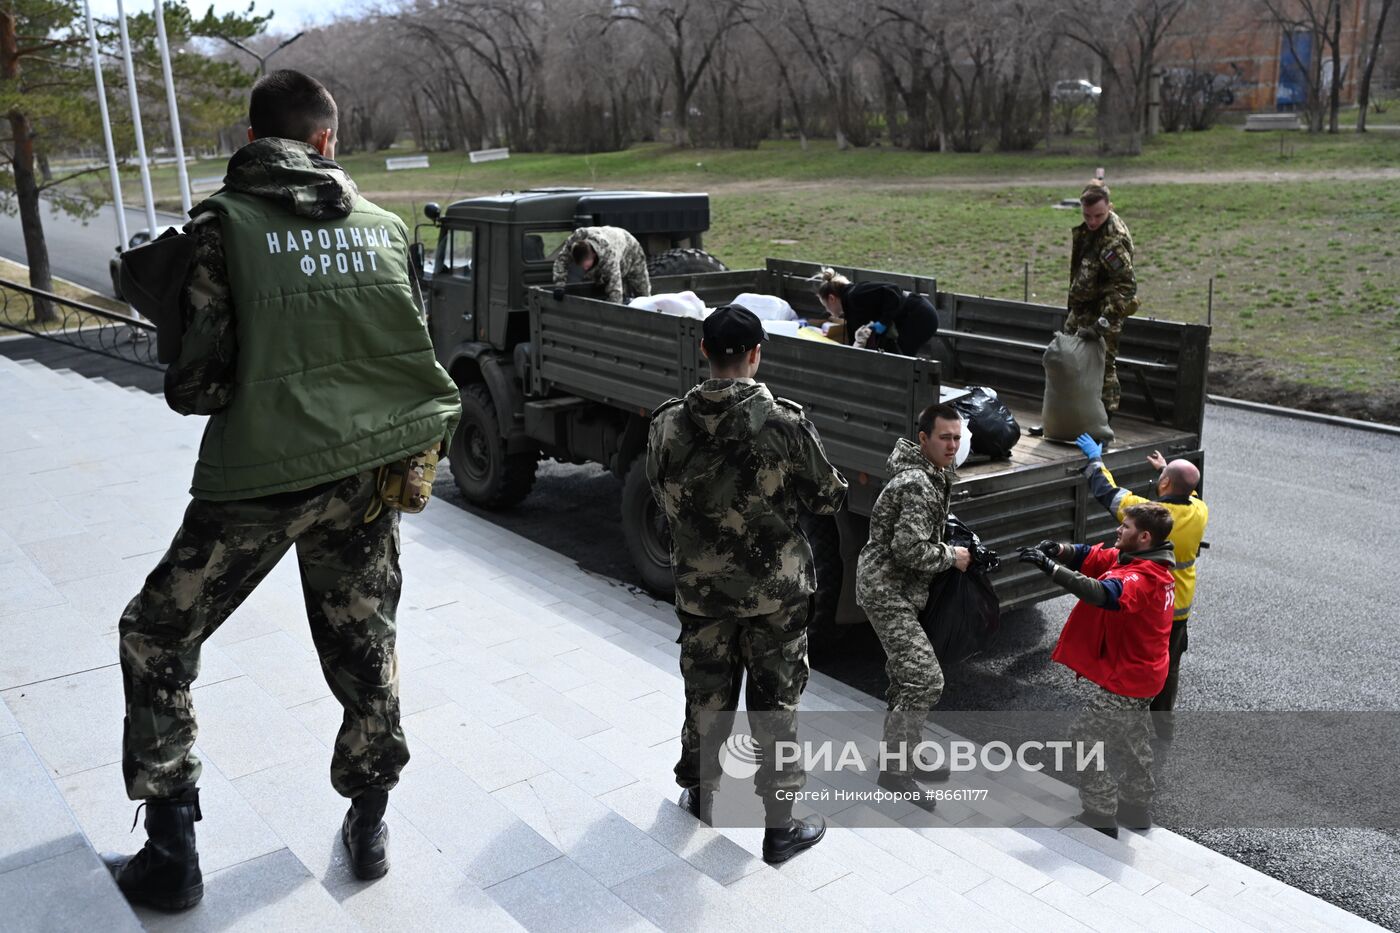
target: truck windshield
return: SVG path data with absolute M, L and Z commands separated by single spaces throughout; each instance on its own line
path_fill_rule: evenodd
M 572 229 L 560 230 L 531 230 L 524 233 L 522 241 L 522 258 L 525 263 L 553 263 L 564 242 L 573 233 Z

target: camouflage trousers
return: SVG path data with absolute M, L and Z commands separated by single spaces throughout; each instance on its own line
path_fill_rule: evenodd
M 1120 337 L 1122 329 L 1122 320 L 1103 315 L 1109 322 L 1109 329 L 1101 334 L 1105 349 L 1105 363 L 1103 388 L 1101 397 L 1107 413 L 1111 414 L 1117 411 L 1121 402 L 1121 388 L 1116 368 Z M 1088 328 L 1098 332 L 1097 322 L 1101 315 L 1096 308 L 1071 308 L 1065 322 L 1064 333 L 1075 334 L 1082 328 Z
M 765 714 L 749 717 L 754 740 L 763 756 L 755 778 L 756 792 L 768 802 L 778 790 L 800 790 L 805 783 L 805 774 L 799 767 L 774 768 L 776 741 L 796 741 L 797 731 L 796 713 L 809 676 L 807 624 L 811 599 L 804 597 L 767 615 L 718 619 L 677 611 L 682 626 L 680 664 L 685 690 L 685 717 L 681 737 L 681 754 L 674 770 L 680 787 L 716 789 L 721 779 L 720 753 L 735 717 L 723 715 L 737 710 L 742 688 L 746 710 Z
M 885 748 L 893 750 L 905 742 L 906 756 L 922 739 L 922 728 L 929 712 L 939 701 L 944 685 L 944 677 L 930 641 L 920 624 L 916 609 L 905 606 L 866 607 L 866 613 L 881 642 L 887 657 L 886 670 L 889 682 L 887 691 L 888 709 L 884 725 Z
M 350 798 L 369 787 L 392 788 L 410 755 L 400 726 L 395 616 L 400 590 L 398 511 L 385 510 L 369 524 L 363 520 L 375 492 L 372 471 L 309 492 L 227 502 L 192 500 L 172 544 L 120 618 L 119 649 L 125 696 L 123 770 L 128 796 L 134 800 L 175 795 L 196 785 L 202 766 L 193 749 L 197 733 L 190 686 L 199 673 L 201 647 L 291 548 L 295 547 L 312 638 L 328 686 L 345 711 L 333 751 L 330 782 L 339 793 Z
M 1087 769 L 1080 773 L 1080 800 L 1085 809 L 1096 813 L 1113 814 L 1117 812 L 1119 799 L 1134 805 L 1150 808 L 1155 788 L 1152 770 L 1153 754 L 1150 742 L 1151 722 L 1149 708 L 1153 698 L 1135 698 L 1114 694 L 1086 680 L 1081 683 L 1088 694 L 1086 704 L 1071 728 L 1072 740 L 1090 746 L 1096 742 L 1104 742 L 1105 770 Z M 1114 775 L 1115 770 L 1122 774 L 1121 783 Z

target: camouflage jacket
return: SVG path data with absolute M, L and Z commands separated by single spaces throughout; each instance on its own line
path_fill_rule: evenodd
M 225 409 L 230 402 L 237 361 L 236 331 L 219 218 L 212 212 L 196 213 L 184 228 L 195 240 L 194 262 L 187 280 L 182 301 L 183 331 L 179 358 L 165 371 L 164 388 L 167 404 L 178 413 L 188 415 L 209 415 Z M 309 145 L 281 139 L 266 139 L 243 148 L 230 160 L 224 188 L 283 201 L 300 215 L 312 218 L 340 217 L 351 209 L 358 195 L 355 184 L 338 164 L 317 155 Z M 306 158 L 296 174 L 306 184 L 290 185 L 286 174 L 275 178 L 264 161 L 253 156 L 263 150 L 274 150 L 294 160 L 304 152 Z M 418 303 L 422 305 L 416 278 L 409 277 Z
M 1100 316 L 1119 322 L 1136 311 L 1137 286 L 1133 268 L 1133 241 L 1125 224 L 1115 213 L 1111 213 L 1097 231 L 1091 231 L 1082 223 L 1074 228 L 1072 235 L 1071 280 L 1068 299 L 1070 313 L 1093 320 Z
M 880 493 L 870 516 L 870 538 L 860 553 L 857 566 L 857 603 L 865 609 L 885 607 L 922 609 L 927 602 L 933 576 L 954 566 L 953 547 L 942 541 L 955 474 L 952 468 L 941 470 L 932 464 L 913 441 L 900 437 L 887 462 L 890 479 Z
M 827 459 L 817 433 L 796 403 L 773 397 L 764 385 L 749 380 L 711 379 L 692 389 L 684 399 L 673 399 L 657 409 L 652 418 L 647 455 L 647 475 L 654 497 L 669 521 L 677 609 L 704 617 L 745 617 L 771 613 L 815 590 L 812 552 L 798 525 L 799 510 L 831 515 L 844 503 L 848 483 Z
M 567 283 L 572 249 L 580 242 L 587 242 L 597 255 L 597 261 L 586 276 L 602 289 L 605 300 L 622 304 L 625 298 L 651 295 L 645 252 L 636 239 L 627 231 L 617 226 L 580 227 L 566 240 L 557 253 L 553 268 L 553 282 L 560 287 Z

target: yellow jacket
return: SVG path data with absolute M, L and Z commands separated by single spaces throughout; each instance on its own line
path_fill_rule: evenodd
M 1092 494 L 1121 522 L 1128 507 L 1155 501 L 1170 511 L 1174 525 L 1168 538 L 1174 548 L 1177 563 L 1172 573 L 1175 583 L 1174 622 L 1186 619 L 1190 612 L 1196 586 L 1196 566 L 1208 519 L 1208 507 L 1194 491 L 1189 497 L 1166 497 L 1160 500 L 1150 500 L 1118 486 L 1109 470 L 1100 461 L 1092 461 L 1084 472 L 1089 481 Z

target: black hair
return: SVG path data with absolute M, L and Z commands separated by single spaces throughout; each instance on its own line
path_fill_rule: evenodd
M 952 405 L 944 403 L 936 403 L 925 408 L 920 414 L 917 420 L 917 431 L 923 434 L 932 435 L 934 430 L 934 423 L 937 418 L 952 421 L 961 421 L 961 415 Z
M 576 265 L 582 265 L 583 261 L 591 256 L 596 257 L 596 252 L 587 240 L 580 240 L 573 245 L 571 249 L 571 258 Z
M 253 87 L 250 100 L 249 119 L 253 134 L 256 138 L 275 137 L 309 143 L 318 132 L 324 129 L 336 130 L 338 125 L 338 108 L 329 91 L 317 80 L 303 73 L 289 69 L 281 69 L 260 78 Z

